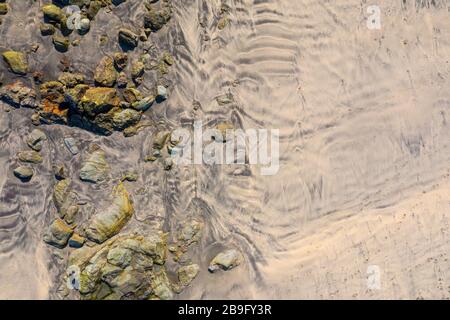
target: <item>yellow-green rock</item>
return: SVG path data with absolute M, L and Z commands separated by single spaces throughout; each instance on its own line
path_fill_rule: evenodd
M 24 53 L 15 51 L 7 51 L 2 54 L 4 60 L 12 72 L 21 75 L 26 75 L 28 72 L 28 65 L 26 56 Z
M 98 243 L 102 243 L 120 231 L 125 225 L 134 213 L 133 205 L 130 197 L 123 184 L 120 183 L 113 192 L 113 197 L 112 204 L 105 210 L 95 215 L 87 228 L 86 233 L 89 239 Z
M 57 6 L 53 4 L 49 4 L 44 6 L 43 5 L 42 9 L 44 16 L 44 18 L 50 21 L 55 22 L 59 22 L 64 19 L 65 15 L 63 11 Z

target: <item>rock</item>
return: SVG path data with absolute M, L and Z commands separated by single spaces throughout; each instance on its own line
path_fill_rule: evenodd
M 56 29 L 52 24 L 46 23 L 41 23 L 40 26 L 40 31 L 43 36 L 47 36 L 52 35 L 55 33 Z
M 230 270 L 236 267 L 242 262 L 243 258 L 240 252 L 234 249 L 230 249 L 220 253 L 212 260 L 208 268 L 209 271 L 213 273 L 219 269 L 226 270 L 224 271 Z
M 144 28 L 147 28 L 155 32 L 159 31 L 171 18 L 171 11 L 169 8 L 165 8 L 161 10 L 157 10 L 151 7 L 148 7 L 149 11 L 144 15 Z
M 170 135 L 171 134 L 167 131 L 161 131 L 156 134 L 153 140 L 153 149 L 162 150 L 165 145 Z
M 79 153 L 79 149 L 77 145 L 77 143 L 75 139 L 71 137 L 66 137 L 68 138 L 64 138 L 64 143 L 66 147 L 72 155 L 76 155 Z
M 118 39 L 119 37 L 119 43 L 126 49 L 134 49 L 136 46 L 137 48 L 139 36 L 133 32 L 127 29 L 123 28 L 119 30 Z
M 118 107 L 120 103 L 120 99 L 118 96 L 117 90 L 113 88 L 99 87 L 95 88 L 89 88 L 81 99 L 80 104 L 81 109 L 89 115 L 93 116 L 98 114 L 107 112 L 113 108 Z
M 108 252 L 107 259 L 108 263 L 113 264 L 111 265 L 117 266 L 123 269 L 127 267 L 130 264 L 131 260 L 131 256 L 132 252 L 129 250 L 124 248 L 118 247 L 112 249 Z
M 65 72 L 59 76 L 58 81 L 63 84 L 68 88 L 73 88 L 80 84 L 84 84 L 86 80 L 84 75 L 79 73 L 75 73 Z
M 127 1 L 125 0 L 112 0 L 112 3 L 116 6 L 120 5 L 122 3 Z
M 171 285 L 165 273 L 164 265 L 165 259 L 165 254 L 160 257 L 160 253 L 155 254 L 155 248 L 165 253 L 167 246 L 164 234 L 159 233 L 151 236 L 131 235 L 116 236 L 100 245 L 92 247 L 85 246 L 72 252 L 69 259 L 68 276 L 74 268 L 80 269 L 79 284 L 78 288 L 82 299 L 101 299 L 114 300 L 125 299 L 171 298 L 172 294 L 170 289 Z M 153 261 L 159 261 L 161 265 L 155 266 Z
M 32 168 L 24 166 L 18 166 L 14 171 L 14 175 L 19 179 L 25 182 L 27 182 L 31 179 L 34 174 L 34 172 Z
M 35 164 L 42 163 L 43 160 L 41 156 L 38 152 L 34 151 L 22 151 L 17 154 L 18 157 L 21 162 L 31 163 Z
M 175 62 L 174 57 L 173 59 L 172 55 L 168 52 L 167 51 L 163 53 L 163 55 L 162 59 L 167 65 L 172 66 Z
M 47 137 L 44 132 L 38 129 L 34 129 L 29 135 L 26 140 L 27 145 L 32 149 L 35 151 L 41 151 L 43 142 L 47 140 Z
M 124 90 L 123 94 L 124 98 L 128 103 L 132 104 L 142 99 L 142 95 L 139 90 L 138 90 L 134 88 L 128 88 Z
M 24 53 L 15 51 L 7 51 L 2 54 L 4 60 L 12 72 L 21 75 L 26 75 L 28 72 L 28 65 L 26 56 Z
M 9 8 L 8 4 L 4 3 L 1 3 L 3 1 L 0 1 L 0 11 L 0 15 L 6 15 L 8 12 Z M 0 24 L 1 26 L 1 22 Z
M 132 65 L 131 70 L 131 75 L 133 80 L 135 80 L 143 76 L 145 68 L 145 66 L 143 62 L 139 61 L 135 61 Z
M 106 181 L 108 179 L 110 170 L 109 164 L 106 161 L 105 154 L 103 150 L 97 149 L 90 154 L 85 160 L 82 164 L 82 167 L 80 171 L 80 180 L 93 183 L 98 183 Z
M 203 228 L 203 223 L 200 222 L 196 220 L 193 220 L 189 221 L 185 221 L 181 226 L 178 233 L 178 240 L 182 242 L 185 246 L 188 246 L 194 243 L 199 241 L 201 237 L 201 232 Z
M 120 72 L 117 79 L 117 86 L 120 88 L 125 88 L 127 86 L 128 82 L 127 76 L 124 72 Z
M 230 21 L 228 17 L 223 17 L 219 20 L 218 25 L 218 29 L 221 30 L 225 29 L 229 24 Z
M 53 166 L 53 171 L 56 179 L 58 180 L 62 180 L 67 178 L 68 176 L 65 169 L 64 165 L 60 164 L 58 164 Z
M 32 89 L 26 86 L 20 81 L 17 81 L 13 83 L 0 88 L 0 99 L 13 106 L 17 108 L 20 107 L 36 108 L 37 106 L 36 98 L 37 98 L 36 92 Z
M 68 205 L 67 208 L 62 211 L 64 214 L 64 220 L 69 224 L 73 224 L 75 221 L 75 219 L 79 212 L 79 206 L 74 203 L 74 202 L 77 198 L 75 193 L 73 192 L 72 192 L 68 195 L 70 195 L 68 203 L 71 203 L 71 205 Z
M 59 181 L 55 186 L 53 193 L 53 201 L 58 211 L 58 213 L 62 209 L 64 204 L 66 201 L 70 191 L 70 186 L 71 180 L 69 179 L 66 179 Z
M 167 90 L 164 86 L 160 85 L 158 85 L 157 88 L 157 92 L 156 101 L 159 103 L 166 100 L 168 96 Z
M 191 264 L 191 265 L 180 267 L 177 271 L 177 275 L 181 285 L 183 286 L 187 286 L 195 279 L 199 272 L 200 268 L 197 264 Z
M 114 61 L 111 57 L 105 56 L 107 57 L 102 58 L 98 65 L 97 65 L 94 76 L 95 81 L 97 85 L 105 87 L 112 87 L 115 85 L 117 78 L 117 73 L 114 67 Z
M 118 130 L 122 130 L 128 127 L 135 125 L 140 121 L 141 117 L 141 113 L 135 110 L 131 109 L 124 109 L 114 114 L 113 119 L 113 124 L 115 129 Z
M 53 43 L 56 50 L 60 52 L 67 52 L 70 45 L 70 41 L 66 38 L 61 36 L 55 35 L 53 35 L 52 40 Z
M 63 105 L 65 98 L 65 87 L 61 82 L 57 81 L 50 81 L 43 83 L 40 87 L 40 92 L 42 100 L 39 110 L 39 114 L 41 122 L 50 123 L 62 123 L 67 124 L 68 110 L 67 106 Z
M 170 171 L 173 167 L 174 163 L 172 158 L 168 157 L 170 158 L 165 158 L 164 161 L 163 166 L 165 171 Z
M 172 293 L 170 282 L 165 271 L 161 270 L 160 272 L 156 273 L 154 277 L 151 282 L 151 286 L 153 290 L 152 298 L 155 299 L 165 300 L 169 300 L 173 298 L 173 291 Z
M 81 236 L 76 233 L 74 233 L 71 238 L 70 238 L 68 242 L 69 246 L 70 247 L 75 248 L 79 248 L 83 247 L 83 246 L 86 241 L 86 239 L 85 238 Z
M 132 107 L 137 110 L 140 111 L 144 112 L 148 110 L 153 104 L 155 100 L 155 97 L 153 96 L 148 96 L 146 97 L 133 103 L 132 102 Z
M 44 241 L 48 244 L 62 249 L 66 246 L 69 239 L 72 235 L 73 231 L 64 221 L 60 219 L 56 219 L 51 225 L 48 230 L 44 237 Z
M 66 91 L 65 96 L 65 101 L 70 107 L 72 109 L 80 113 L 84 112 L 78 105 L 84 95 L 89 88 L 89 86 L 84 84 L 79 84 L 74 87 L 75 88 L 70 88 Z
M 90 20 L 87 18 L 82 18 L 80 21 L 78 32 L 83 35 L 87 33 L 90 29 Z
M 43 5 L 42 9 L 44 16 L 44 18 L 50 22 L 61 22 L 65 17 L 65 15 L 63 11 L 57 6 L 53 4 Z
M 104 211 L 94 216 L 86 231 L 88 238 L 93 241 L 98 243 L 102 243 L 120 231 L 132 216 L 134 212 L 133 204 L 128 193 L 121 182 L 114 190 L 112 204 Z
M 133 170 L 131 170 L 124 173 L 121 180 L 124 181 L 134 182 L 138 180 L 138 175 L 137 171 Z
M 126 68 L 128 61 L 128 54 L 119 52 L 114 54 L 114 61 L 116 68 L 120 71 Z

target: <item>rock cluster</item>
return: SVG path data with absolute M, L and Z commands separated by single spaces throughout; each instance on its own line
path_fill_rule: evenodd
M 74 280 L 81 299 L 103 299 L 107 300 L 132 299 L 171 299 L 173 295 L 170 282 L 167 276 L 164 264 L 166 260 L 166 234 L 157 233 L 144 236 L 137 234 L 116 236 L 98 246 L 92 247 L 87 247 L 71 252 L 67 277 L 71 277 L 71 270 L 77 270 L 79 276 Z

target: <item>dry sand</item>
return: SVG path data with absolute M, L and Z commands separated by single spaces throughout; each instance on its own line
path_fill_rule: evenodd
M 280 128 L 281 167 L 277 176 L 261 177 L 258 167 L 249 167 L 250 174 L 236 175 L 234 166 L 196 166 L 178 169 L 172 176 L 150 169 L 140 161 L 145 149 L 147 132 L 126 140 L 121 135 L 99 137 L 75 128 L 52 126 L 44 128 L 51 138 L 49 148 L 43 151 L 47 159 L 39 173 L 41 177 L 24 186 L 13 177 L 11 157 L 23 147 L 22 137 L 32 128 L 25 110 L 0 114 L 0 298 L 52 298 L 64 263 L 41 242 L 41 235 L 50 218 L 51 173 L 50 159 L 71 161 L 73 172 L 79 168 L 79 158 L 71 160 L 61 144 L 62 136 L 74 135 L 85 145 L 94 140 L 106 149 L 117 172 L 130 164 L 144 174 L 145 196 L 135 196 L 139 222 L 158 215 L 167 224 L 193 211 L 200 212 L 206 222 L 206 236 L 197 252 L 202 271 L 191 287 L 179 297 L 191 299 L 235 298 L 382 299 L 450 298 L 450 179 L 450 16 L 444 0 L 441 7 L 416 7 L 414 1 L 306 0 L 224 1 L 231 7 L 230 25 L 220 32 L 217 26 L 221 0 L 174 0 L 175 13 L 170 32 L 163 39 L 170 44 L 177 61 L 174 71 L 175 87 L 167 104 L 153 112 L 152 117 L 163 118 L 174 125 L 200 119 L 206 124 L 226 119 L 243 128 Z M 114 34 L 121 23 L 131 23 L 140 17 L 138 1 L 129 0 L 125 10 L 112 14 L 101 13 L 83 44 L 71 53 L 82 71 L 90 70 L 101 55 L 92 43 L 101 31 Z M 16 15 L 22 15 L 26 32 L 21 32 L 6 19 L 0 30 L 0 50 L 21 43 L 31 43 L 39 38 L 30 23 L 39 21 L 37 4 L 31 7 L 14 2 Z M 221 245 L 238 246 L 245 254 L 246 263 L 228 273 L 210 274 L 205 271 L 209 260 Z M 366 7 L 370 4 L 380 5 L 383 25 L 380 30 L 369 30 L 366 25 Z M 374 264 L 380 268 L 380 290 L 368 290 L 366 269 Z M 237 103 L 225 107 L 217 104 L 215 97 L 228 92 L 232 93 Z M 49 55 L 42 54 L 42 64 L 56 54 L 44 44 Z M 200 102 L 201 110 L 193 112 L 192 100 Z M 80 184 L 80 192 L 88 190 Z

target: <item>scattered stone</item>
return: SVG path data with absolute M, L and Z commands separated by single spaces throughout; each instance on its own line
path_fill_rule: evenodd
M 82 167 L 80 171 L 80 180 L 93 183 L 98 183 L 103 182 L 107 180 L 109 176 L 110 169 L 109 165 L 106 161 L 105 152 L 99 148 L 95 149 L 85 160 L 82 164 Z
M 129 195 L 122 183 L 121 183 L 113 190 L 113 198 L 111 206 L 104 211 L 94 216 L 86 230 L 86 233 L 89 239 L 98 243 L 102 243 L 119 232 L 133 215 L 134 211 L 133 205 Z
M 8 66 L 11 71 L 16 74 L 22 75 L 26 75 L 28 72 L 28 67 L 27 58 L 25 54 L 21 52 L 13 51 L 7 51 L 2 54 L 4 60 Z
M 43 239 L 48 244 L 56 247 L 62 249 L 67 245 L 69 238 L 73 235 L 73 231 L 64 221 L 60 219 L 56 219 L 51 225 L 48 230 Z
M 64 143 L 66 147 L 72 155 L 76 155 L 79 153 L 79 149 L 77 145 L 77 143 L 75 139 L 71 137 L 66 137 L 68 138 L 64 138 Z
M 113 108 L 118 107 L 120 103 L 120 99 L 118 96 L 117 90 L 113 88 L 98 87 L 96 88 L 89 88 L 85 93 L 80 102 L 80 106 L 81 110 L 89 115 L 94 116 L 98 114 L 107 112 Z
M 145 67 L 144 63 L 138 60 L 139 61 L 135 61 L 132 65 L 131 71 L 131 75 L 133 80 L 137 80 L 137 79 L 142 77 L 144 73 Z
M 173 165 L 174 163 L 172 158 L 168 157 L 169 158 L 165 158 L 164 161 L 163 166 L 164 164 L 164 170 L 166 171 L 170 171 L 173 167 Z
M 80 21 L 79 28 L 78 30 L 79 34 L 83 35 L 90 31 L 90 20 L 87 18 L 82 18 Z
M 40 163 L 42 163 L 43 160 L 41 156 L 38 152 L 34 151 L 22 151 L 17 154 L 18 157 L 21 162 L 37 164 Z
M 118 52 L 114 54 L 114 61 L 116 68 L 120 71 L 126 68 L 126 67 L 128 63 L 128 55 L 125 53 Z
M 123 28 L 119 30 L 119 43 L 126 49 L 134 49 L 138 44 L 139 36 L 130 30 Z
M 127 86 L 128 82 L 127 76 L 124 72 L 120 72 L 117 79 L 117 86 L 120 88 L 125 88 Z
M 67 52 L 70 45 L 70 41 L 66 38 L 61 36 L 55 35 L 53 35 L 52 41 L 56 50 L 60 52 Z
M 117 73 L 114 67 L 114 61 L 111 57 L 105 56 L 107 57 L 102 58 L 95 71 L 94 77 L 96 84 L 105 87 L 112 87 L 115 85 L 117 78 Z
M 76 233 L 74 233 L 71 238 L 70 238 L 68 242 L 69 246 L 70 247 L 79 249 L 78 248 L 84 247 L 83 246 L 86 241 L 86 239 L 78 234 Z
M 58 164 L 53 166 L 53 171 L 56 179 L 59 180 L 63 180 L 67 178 L 68 176 L 65 169 L 64 165 L 60 164 Z
M 132 170 L 125 172 L 122 177 L 122 181 L 134 182 L 138 180 L 138 174 L 136 170 Z
M 20 81 L 17 81 L 13 83 L 0 88 L 0 99 L 16 108 L 22 107 L 33 108 L 37 107 L 36 97 L 37 97 L 36 93 L 33 89 L 26 86 Z
M 123 130 L 128 127 L 138 124 L 141 118 L 141 113 L 135 110 L 131 109 L 124 109 L 114 114 L 113 119 L 113 124 L 115 129 L 118 130 Z
M 79 284 L 77 288 L 82 299 L 102 299 L 109 300 L 132 299 L 165 299 L 173 297 L 170 282 L 166 275 L 164 266 L 166 247 L 166 236 L 161 233 L 148 236 L 132 235 L 117 236 L 98 246 L 92 247 L 85 246 L 71 253 L 67 273 L 68 277 L 75 266 L 80 271 Z
M 160 30 L 164 25 L 170 21 L 172 13 L 169 7 L 166 7 L 160 10 L 159 10 L 149 5 L 147 6 L 148 12 L 145 14 L 144 19 L 144 28 L 147 28 L 154 32 L 156 32 Z
M 32 168 L 24 166 L 19 166 L 14 170 L 14 174 L 16 177 L 24 182 L 29 182 L 34 174 L 34 172 Z
M 155 101 L 155 97 L 153 96 L 148 96 L 146 97 L 133 103 L 132 102 L 132 107 L 137 110 L 140 111 L 144 112 L 148 110 L 153 104 Z
M 65 17 L 65 15 L 63 11 L 57 6 L 53 4 L 43 5 L 42 10 L 44 15 L 44 19 L 45 19 L 50 22 L 61 22 Z
M 0 15 L 6 15 L 8 12 L 9 8 L 8 4 L 4 3 L 3 4 L 1 0 L 0 3 Z
M 80 84 L 84 84 L 86 80 L 84 75 L 79 73 L 75 73 L 65 72 L 59 76 L 58 81 L 63 84 L 68 88 L 73 88 Z
M 173 59 L 172 55 L 168 52 L 167 51 L 163 53 L 163 57 L 162 59 L 167 65 L 172 66 L 175 62 L 174 57 Z
M 177 237 L 180 242 L 186 247 L 187 247 L 194 243 L 198 242 L 201 238 L 201 232 L 203 228 L 203 223 L 200 222 L 196 220 L 192 220 L 190 221 L 186 221 L 182 224 Z
M 230 21 L 228 17 L 223 17 L 219 20 L 218 25 L 218 29 L 221 30 L 225 29 L 229 24 Z
M 156 100 L 159 104 L 160 103 L 164 101 L 167 100 L 168 95 L 166 87 L 162 86 L 163 85 L 158 85 L 157 88 L 157 93 Z
M 42 35 L 45 36 L 53 35 L 56 31 L 56 29 L 52 24 L 46 23 L 41 23 L 40 26 L 40 30 Z
M 212 260 L 208 268 L 208 270 L 212 273 L 213 273 L 219 269 L 226 270 L 224 271 L 230 270 L 236 267 L 241 263 L 243 258 L 240 252 L 234 249 L 230 249 L 220 253 Z
M 187 286 L 195 279 L 199 272 L 200 268 L 197 264 L 191 264 L 191 265 L 180 267 L 177 271 L 177 275 L 181 285 L 183 286 Z
M 42 150 L 43 142 L 47 140 L 47 137 L 44 132 L 38 129 L 34 129 L 29 135 L 26 140 L 27 145 L 32 149 L 35 151 L 39 151 L 38 152 Z
M 128 103 L 132 104 L 142 99 L 142 95 L 140 91 L 134 88 L 128 88 L 124 90 L 123 94 L 124 98 Z

